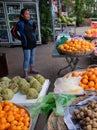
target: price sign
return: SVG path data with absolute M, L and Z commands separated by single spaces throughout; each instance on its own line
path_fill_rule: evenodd
M 92 21 L 91 24 L 91 28 L 97 28 L 97 21 Z

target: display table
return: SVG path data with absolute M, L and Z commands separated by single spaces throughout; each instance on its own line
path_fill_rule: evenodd
M 76 24 L 73 24 L 69 25 L 65 23 L 60 23 L 61 30 L 64 34 L 64 32 L 67 33 L 65 32 L 69 33 L 73 33 L 76 34 Z
M 56 74 L 60 75 L 61 71 L 67 68 L 70 68 L 72 71 L 76 69 L 77 68 L 83 68 L 79 66 L 77 66 L 77 65 L 80 59 L 80 57 L 87 57 L 91 57 L 91 55 L 83 56 L 79 56 L 79 57 L 75 56 L 71 56 L 64 54 L 62 54 L 58 53 L 57 48 L 56 50 L 56 45 L 55 43 L 54 48 L 52 53 L 52 57 L 57 58 L 65 58 L 66 63 L 67 61 L 67 66 L 66 64 L 63 68 L 59 69 L 58 73 Z
M 43 91 L 41 92 L 40 97 L 41 97 L 45 96 L 49 87 L 50 83 L 49 79 L 48 81 L 47 79 L 46 81 L 43 87 L 44 87 Z M 32 119 L 32 123 L 31 130 L 34 130 L 35 126 L 37 122 L 38 118 L 39 115 L 33 119 L 33 116 Z
M 38 98 L 45 96 L 48 90 L 50 84 L 50 80 L 48 79 L 45 80 L 44 84 L 43 84 L 42 88 L 43 87 L 37 99 L 27 100 L 24 98 L 24 96 L 23 97 L 22 96 L 17 99 L 18 94 L 17 95 L 15 95 L 15 97 L 13 98 L 13 100 L 11 100 L 11 102 L 17 103 L 19 104 L 26 107 L 29 110 L 30 113 L 32 112 L 29 110 L 29 107 L 35 103 L 38 100 Z M 34 118 L 32 117 L 32 125 L 31 125 L 31 129 L 30 130 L 34 130 L 35 126 L 37 122 L 39 115 Z M 23 100 L 23 98 L 25 99 Z M 20 98 L 21 98 L 21 99 Z M 20 99 L 20 100 L 19 100 Z

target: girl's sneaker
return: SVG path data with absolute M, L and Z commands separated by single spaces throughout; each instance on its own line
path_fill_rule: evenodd
M 28 78 L 28 74 L 27 76 L 23 76 L 23 78 L 27 79 Z
M 40 73 L 36 70 L 34 70 L 29 73 L 31 74 L 38 74 Z

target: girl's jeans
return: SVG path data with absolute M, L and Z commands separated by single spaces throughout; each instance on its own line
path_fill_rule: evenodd
M 23 50 L 24 54 L 24 59 L 23 66 L 23 70 L 28 71 L 30 65 L 31 66 L 33 67 L 35 63 L 35 54 L 36 48 L 31 49 L 33 50 L 28 49 L 30 50 Z

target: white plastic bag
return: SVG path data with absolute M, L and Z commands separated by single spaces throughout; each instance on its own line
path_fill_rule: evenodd
M 80 75 L 79 77 L 73 77 L 71 76 L 67 78 L 63 77 L 61 78 L 57 78 L 54 84 L 54 93 L 59 94 L 72 94 L 79 95 L 84 94 L 84 92 L 83 88 L 79 86 L 79 84 L 81 79 Z

